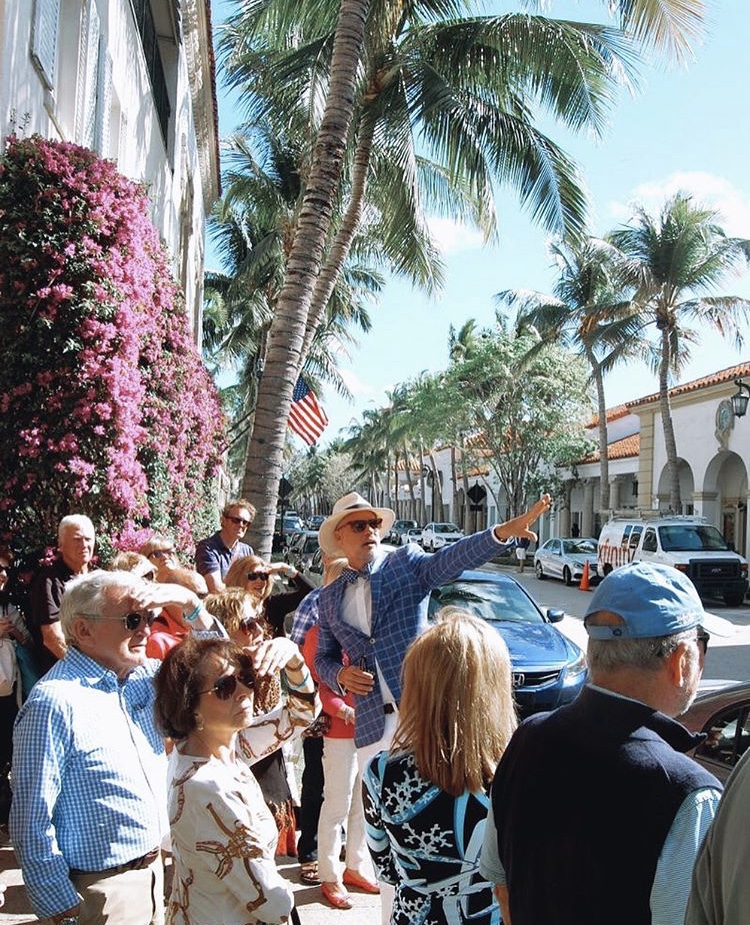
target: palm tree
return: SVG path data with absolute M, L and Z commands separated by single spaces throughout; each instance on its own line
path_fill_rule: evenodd
M 639 336 L 639 324 L 628 301 L 622 299 L 613 278 L 613 268 L 619 254 L 609 243 L 593 238 L 588 238 L 576 246 L 552 245 L 551 250 L 559 272 L 553 295 L 526 290 L 508 290 L 498 293 L 495 298 L 518 312 L 516 322 L 519 327 L 531 324 L 543 338 L 530 350 L 533 357 L 544 344 L 559 344 L 584 357 L 589 366 L 597 397 L 600 465 L 600 511 L 603 519 L 610 506 L 607 421 L 604 377 L 617 363 L 630 356 L 643 355 L 643 338 Z
M 538 220 L 557 229 L 581 230 L 585 203 L 573 164 L 555 144 L 532 126 L 530 103 L 536 100 L 560 121 L 576 129 L 600 129 L 613 86 L 628 68 L 630 51 L 616 31 L 594 26 L 575 26 L 540 17 L 512 16 L 440 21 L 469 6 L 456 0 L 414 2 L 408 6 L 359 0 L 300 5 L 296 0 L 259 0 L 246 8 L 283 47 L 283 67 L 274 67 L 274 48 L 263 49 L 263 69 L 250 75 L 259 85 L 266 74 L 278 85 L 294 72 L 295 64 L 312 77 L 304 97 L 313 113 L 321 94 L 325 99 L 284 282 L 270 330 L 265 374 L 260 387 L 255 425 L 249 453 L 246 492 L 259 510 L 253 541 L 263 550 L 268 542 L 282 459 L 284 430 L 295 382 L 323 311 L 332 282 L 345 259 L 365 206 L 368 173 L 372 168 L 376 141 L 394 140 L 387 163 L 403 194 L 390 197 L 418 228 L 421 200 L 408 190 L 419 191 L 437 206 L 452 191 L 451 206 L 472 202 L 474 216 L 489 235 L 493 230 L 492 180 L 511 182 Z M 701 0 L 615 0 L 623 27 L 632 29 L 637 38 L 679 53 L 700 21 Z M 418 124 L 423 145 L 444 155 L 421 185 L 412 132 Z M 348 165 L 350 195 L 338 236 L 331 238 L 335 203 Z M 293 31 L 302 41 L 286 54 Z
M 658 374 L 661 415 L 669 470 L 671 512 L 682 512 L 677 450 L 669 398 L 670 376 L 678 377 L 690 358 L 692 344 L 699 343 L 700 331 L 689 322 L 710 326 L 723 335 L 732 338 L 738 348 L 744 343 L 743 327 L 747 325 L 750 308 L 750 300 L 730 295 L 710 295 L 728 275 L 750 260 L 750 239 L 728 238 L 717 222 L 717 212 L 694 203 L 690 195 L 680 192 L 668 200 L 656 218 L 640 207 L 630 224 L 612 233 L 609 240 L 622 252 L 623 259 L 619 273 L 624 285 L 633 289 L 633 307 L 639 314 L 642 327 L 655 326 L 658 332 L 658 349 L 653 355 L 653 368 Z

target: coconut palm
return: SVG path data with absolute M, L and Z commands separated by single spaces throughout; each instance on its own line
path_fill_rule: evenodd
M 470 6 L 457 0 L 427 0 L 406 5 L 360 0 L 299 3 L 295 0 L 258 0 L 244 4 L 249 14 L 288 50 L 293 38 L 299 39 L 278 68 L 278 48 L 263 50 L 264 69 L 250 75 L 259 82 L 267 73 L 278 84 L 286 82 L 297 62 L 310 78 L 304 98 L 315 115 L 323 96 L 322 119 L 313 121 L 316 140 L 283 288 L 271 328 L 266 373 L 261 384 L 256 421 L 248 459 L 247 493 L 260 510 L 254 542 L 263 550 L 271 533 L 272 503 L 281 472 L 284 427 L 294 384 L 323 311 L 332 282 L 347 256 L 352 234 L 364 212 L 368 173 L 373 169 L 375 144 L 392 139 L 391 173 L 405 183 L 389 199 L 414 215 L 417 228 L 420 200 L 408 190 L 429 194 L 464 191 L 475 206 L 475 216 L 490 234 L 493 226 L 492 180 L 508 181 L 530 207 L 533 216 L 549 226 L 581 230 L 585 203 L 572 163 L 555 144 L 532 126 L 530 105 L 538 101 L 560 121 L 576 129 L 599 129 L 614 85 L 628 67 L 629 50 L 618 34 L 604 27 L 576 26 L 535 16 L 451 19 Z M 622 24 L 640 39 L 671 50 L 683 50 L 700 19 L 700 0 L 614 0 Z M 412 138 L 418 129 L 423 146 L 443 153 L 442 170 L 429 171 L 430 184 L 417 185 L 419 164 Z M 351 164 L 350 193 L 338 237 L 330 236 L 346 165 Z M 241 45 L 255 53 L 250 39 Z
M 517 312 L 517 326 L 532 325 L 543 338 L 532 349 L 532 357 L 543 344 L 559 344 L 584 357 L 589 366 L 597 397 L 600 467 L 600 509 L 603 519 L 610 506 L 607 421 L 604 375 L 618 363 L 630 356 L 642 356 L 645 348 L 638 321 L 628 300 L 624 300 L 613 278 L 613 270 L 620 253 L 605 241 L 588 237 L 577 246 L 551 245 L 551 251 L 559 272 L 553 295 L 527 290 L 508 290 L 498 293 L 495 298 Z
M 739 349 L 744 342 L 743 330 L 749 321 L 750 301 L 733 295 L 711 295 L 728 276 L 750 261 L 750 240 L 728 237 L 718 223 L 718 212 L 694 202 L 688 194 L 680 191 L 667 201 L 657 217 L 640 207 L 629 225 L 612 233 L 609 240 L 621 251 L 623 258 L 619 273 L 623 284 L 634 289 L 633 307 L 639 314 L 642 327 L 656 326 L 659 345 L 652 364 L 659 381 L 659 400 L 669 471 L 671 512 L 680 513 L 682 509 L 677 450 L 669 394 L 671 376 L 678 377 L 691 358 L 691 347 L 700 341 L 700 328 L 709 326 L 734 342 Z

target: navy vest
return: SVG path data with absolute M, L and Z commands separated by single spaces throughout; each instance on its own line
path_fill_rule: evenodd
M 533 716 L 518 728 L 497 770 L 492 790 L 493 811 L 497 823 L 499 855 L 506 873 L 514 925 L 651 925 L 649 899 L 660 851 L 680 805 L 689 793 L 703 787 L 722 788 L 715 778 L 682 753 L 701 741 L 678 723 L 647 706 L 586 688 L 574 702 L 549 714 Z

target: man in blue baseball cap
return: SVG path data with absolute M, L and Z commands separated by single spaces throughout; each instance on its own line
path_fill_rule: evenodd
M 596 589 L 585 617 L 590 673 L 589 683 L 577 700 L 551 713 L 535 715 L 518 727 L 495 775 L 481 866 L 482 874 L 494 883 L 505 921 L 518 925 L 682 925 L 693 863 L 719 801 L 721 783 L 684 754 L 701 741 L 673 718 L 687 710 L 697 690 L 709 637 L 706 626 L 725 634 L 732 626 L 706 613 L 691 581 L 674 568 L 648 563 L 635 563 L 613 571 Z

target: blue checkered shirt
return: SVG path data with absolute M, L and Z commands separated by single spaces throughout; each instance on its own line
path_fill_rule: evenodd
M 295 612 L 292 625 L 289 636 L 298 646 L 302 645 L 310 628 L 318 623 L 319 614 L 318 610 L 319 604 L 318 600 L 321 588 L 314 588 L 300 603 Z
M 369 636 L 342 619 L 342 598 L 348 585 L 343 576 L 321 590 L 318 601 L 320 630 L 315 667 L 322 681 L 334 690 L 341 691 L 336 677 L 342 666 L 342 651 L 346 652 L 352 665 L 357 665 L 364 656 L 370 670 L 375 670 L 375 663 L 398 703 L 401 695 L 400 676 L 403 659 L 408 646 L 427 625 L 428 598 L 431 590 L 458 576 L 463 570 L 478 566 L 499 553 L 507 545 L 499 543 L 491 529 L 464 538 L 430 556 L 413 543 L 403 546 L 384 556 L 372 564 L 370 571 L 371 613 L 371 631 Z M 378 741 L 384 732 L 384 709 L 380 686 L 377 682 L 369 695 L 356 698 L 355 743 L 358 748 Z
M 14 792 L 10 821 L 11 834 L 33 909 L 40 918 L 47 918 L 77 905 L 80 900 L 69 878 L 69 868 L 99 871 L 131 861 L 160 845 L 166 814 L 166 761 L 163 742 L 155 726 L 153 678 L 161 662 L 150 660 L 130 673 L 125 681 L 73 647 L 35 686 L 20 712 L 15 726 L 13 769 Z

